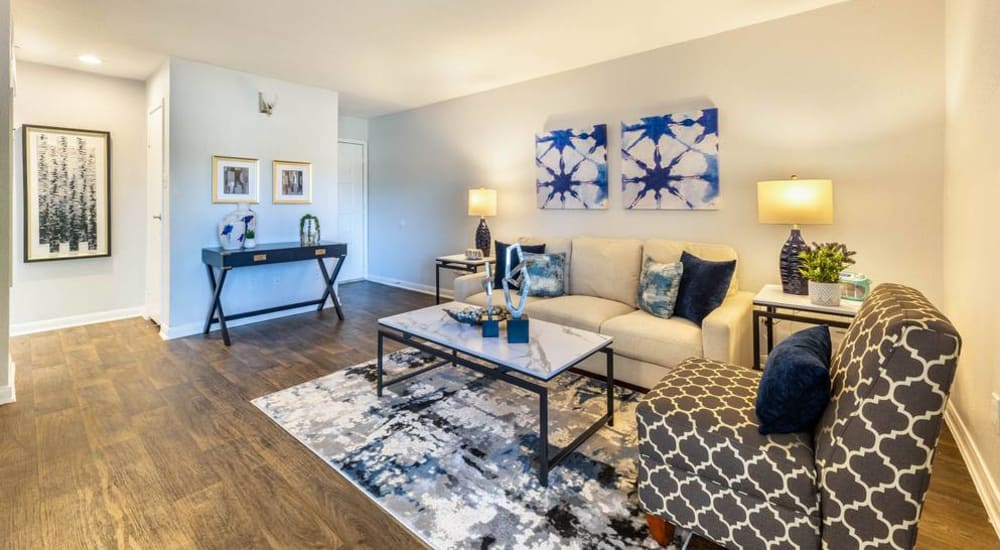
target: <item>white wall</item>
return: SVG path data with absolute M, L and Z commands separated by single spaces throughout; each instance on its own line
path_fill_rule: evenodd
M 489 221 L 495 236 L 508 237 L 524 234 L 664 237 L 735 244 L 741 255 L 744 289 L 778 280 L 778 252 L 790 228 L 756 223 L 756 181 L 796 175 L 835 180 L 836 224 L 803 228 L 806 240 L 840 240 L 858 251 L 859 269 L 882 281 L 896 281 L 919 287 L 935 300 L 942 296 L 941 251 L 943 156 L 943 7 L 939 0 L 886 0 L 878 2 L 854 1 L 783 19 L 369 121 L 370 157 L 371 275 L 432 286 L 434 255 L 459 252 L 472 245 L 476 220 L 465 215 L 466 188 L 485 186 L 499 189 L 499 215 Z M 654 211 L 626 212 L 621 205 L 618 121 L 712 104 L 720 109 L 721 210 L 710 212 Z M 544 130 L 604 122 L 609 124 L 610 208 L 606 211 L 540 211 L 535 208 L 533 135 Z
M 12 262 L 11 240 L 0 237 L 0 404 L 13 401 L 15 396 L 13 366 L 9 353 L 10 303 L 10 270 Z M 0 220 L 5 219 L 7 224 L 13 223 L 11 198 L 13 183 L 11 166 L 12 162 L 11 131 L 13 127 L 11 113 L 11 91 L 9 86 L 0 84 L 0 126 L 5 129 L 0 135 Z M 9 82 L 12 70 L 11 33 L 11 4 L 9 0 L 0 0 L 0 83 Z
M 944 197 L 944 255 L 946 296 L 945 309 L 963 336 L 963 349 L 954 387 L 952 404 L 960 422 L 951 422 L 958 441 L 966 444 L 966 460 L 1000 533 L 1000 428 L 994 425 L 990 392 L 1000 393 L 1000 355 L 996 343 L 1000 328 L 1000 295 L 994 290 L 998 282 L 1000 239 L 996 223 L 997 206 L 1000 202 L 1000 135 L 1000 95 L 1000 4 L 994 0 L 947 0 L 947 25 L 947 176 Z
M 257 242 L 298 241 L 298 219 L 307 212 L 319 216 L 326 241 L 335 238 L 338 117 L 338 95 L 333 91 L 301 85 L 199 63 L 172 59 L 170 65 L 170 161 L 169 224 L 170 230 L 169 337 L 200 332 L 211 296 L 205 268 L 201 261 L 201 247 L 217 246 L 216 223 L 236 206 L 211 203 L 212 155 L 252 157 L 260 160 L 260 204 L 252 206 L 257 213 Z M 320 298 L 324 284 L 314 261 L 234 270 L 226 284 L 223 299 L 227 314 L 281 304 Z M 312 161 L 314 190 L 312 205 L 272 205 L 272 160 Z M 258 91 L 279 96 L 272 117 L 258 113 Z
M 23 332 L 139 314 L 143 303 L 146 241 L 145 143 L 146 139 L 145 88 L 142 82 L 22 62 L 17 67 L 17 94 L 14 104 L 14 120 L 18 128 L 15 154 L 14 285 L 11 316 L 14 332 Z M 23 262 L 23 184 L 20 127 L 22 123 L 110 131 L 112 148 L 111 185 L 111 257 L 28 263 Z
M 349 139 L 361 141 L 368 141 L 368 119 L 351 116 L 340 115 L 339 120 L 339 138 L 344 139 Z

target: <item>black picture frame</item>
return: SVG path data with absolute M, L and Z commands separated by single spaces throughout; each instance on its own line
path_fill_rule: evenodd
M 22 139 L 23 221 L 23 262 L 28 263 L 67 260 L 103 258 L 110 257 L 112 253 L 112 217 L 111 213 L 112 143 L 111 133 L 108 131 L 40 125 L 24 124 L 22 128 Z M 97 252 L 92 254 L 68 253 L 63 255 L 46 257 L 32 257 L 31 236 L 41 232 L 40 226 L 33 234 L 31 202 L 37 198 L 32 192 L 32 170 L 29 161 L 33 154 L 33 145 L 29 135 L 36 132 L 103 138 L 105 144 L 103 173 L 104 181 L 103 189 L 104 193 L 103 207 L 103 231 L 98 230 L 98 222 L 95 218 L 94 241 L 100 245 L 99 237 L 103 235 L 105 247 L 97 246 Z M 98 181 L 93 188 L 96 193 Z

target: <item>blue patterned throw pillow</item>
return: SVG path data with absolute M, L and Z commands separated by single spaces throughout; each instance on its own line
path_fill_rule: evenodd
M 542 254 L 525 252 L 526 268 L 531 280 L 528 290 L 528 296 L 551 297 L 563 296 L 565 287 L 565 271 L 566 255 L 562 253 L 554 253 Z
M 669 318 L 673 315 L 683 270 L 682 262 L 664 263 L 657 263 L 647 256 L 644 261 L 639 283 L 637 303 L 641 310 L 661 318 Z

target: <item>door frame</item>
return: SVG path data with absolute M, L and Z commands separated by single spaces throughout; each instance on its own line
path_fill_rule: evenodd
M 164 299 L 165 272 L 166 252 L 165 240 L 166 224 L 166 214 L 164 186 L 166 173 L 167 154 L 166 133 L 166 99 L 161 99 L 157 105 L 147 111 L 147 170 L 146 179 L 147 193 L 151 191 L 152 184 L 148 167 L 149 159 L 149 117 L 158 111 L 160 112 L 160 173 L 156 188 L 160 195 L 160 213 L 153 212 L 148 198 L 146 208 L 146 247 L 151 246 L 151 228 L 155 222 L 153 215 L 160 214 L 159 271 L 159 296 L 151 298 L 159 302 L 155 320 L 149 307 L 151 301 L 149 283 L 150 273 L 146 272 L 146 277 L 144 293 L 145 297 L 143 311 L 143 317 L 154 322 L 163 327 L 165 322 Z M 156 254 L 156 250 L 147 250 L 147 268 L 152 257 Z
M 368 202 L 368 173 L 369 169 L 368 156 L 368 142 L 364 140 L 360 140 L 347 138 L 338 138 L 338 143 L 344 143 L 362 146 L 362 223 L 364 230 L 364 237 L 362 240 L 362 280 L 368 280 L 368 247 L 369 229 Z M 338 165 L 341 160 L 338 153 Z M 338 179 L 338 192 L 340 183 Z

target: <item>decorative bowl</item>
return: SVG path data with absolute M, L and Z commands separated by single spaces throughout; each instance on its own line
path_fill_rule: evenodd
M 482 325 L 487 318 L 486 308 L 480 307 L 457 310 L 446 309 L 444 310 L 451 318 L 460 323 L 476 326 Z M 504 307 L 494 306 L 492 309 L 492 315 L 495 320 L 502 321 L 507 321 L 510 317 L 509 313 Z

